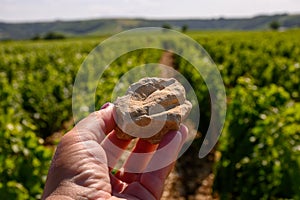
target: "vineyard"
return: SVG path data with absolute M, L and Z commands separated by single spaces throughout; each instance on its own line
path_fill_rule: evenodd
M 221 199 L 300 199 L 300 30 L 289 30 L 282 32 L 191 32 L 187 34 L 201 44 L 217 65 L 225 85 L 227 98 L 227 111 L 225 125 L 218 143 L 214 150 L 213 166 L 214 182 L 211 195 Z M 69 38 L 71 39 L 48 41 L 0 41 L 0 196 L 4 199 L 40 199 L 42 193 L 47 173 L 54 150 L 59 140 L 49 139 L 57 132 L 64 133 L 73 126 L 72 101 L 73 86 L 77 72 L 88 55 L 104 38 Z M 95 97 L 96 109 L 106 102 L 111 100 L 111 92 L 120 78 L 128 71 L 135 67 L 148 63 L 158 63 L 163 53 L 162 50 L 147 49 L 132 51 L 116 59 L 104 73 L 98 84 Z M 200 112 L 199 136 L 192 144 L 191 149 L 197 149 L 196 153 L 185 153 L 179 161 L 187 157 L 193 160 L 198 159 L 198 152 L 209 123 L 211 108 L 208 90 L 202 78 L 187 60 L 174 54 L 174 67 L 187 79 L 194 89 L 201 107 Z M 190 163 L 188 167 L 192 169 L 193 175 L 186 175 L 181 180 L 184 188 L 178 196 L 191 200 L 202 183 L 195 179 L 202 169 Z M 174 169 L 180 171 L 180 164 Z M 86 113 L 94 109 L 87 108 Z M 185 181 L 194 182 L 189 185 Z

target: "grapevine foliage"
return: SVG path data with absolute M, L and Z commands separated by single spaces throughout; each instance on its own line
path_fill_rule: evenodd
M 225 126 L 218 145 L 217 150 L 221 155 L 215 168 L 216 176 L 214 190 L 225 199 L 257 199 L 300 198 L 300 95 L 300 30 L 290 30 L 285 32 L 195 32 L 190 35 L 201 44 L 208 52 L 219 68 L 226 88 L 228 109 Z M 41 197 L 48 169 L 53 151 L 53 147 L 46 146 L 44 140 L 54 132 L 62 129 L 62 125 L 72 119 L 72 88 L 78 69 L 88 54 L 99 42 L 99 38 L 83 39 L 68 39 L 61 41 L 34 41 L 0 42 L 0 196 L 6 199 L 37 199 Z M 104 74 L 98 84 L 95 97 L 96 109 L 100 108 L 102 104 L 111 99 L 111 92 L 123 74 L 134 67 L 147 63 L 158 63 L 162 51 L 147 50 L 131 52 L 118 58 Z M 187 79 L 193 87 L 198 98 L 201 115 L 199 130 L 204 135 L 209 123 L 211 107 L 207 88 L 201 76 L 196 73 L 188 61 L 178 55 L 175 59 L 176 67 Z M 201 142 L 196 141 L 192 144 L 199 148 Z

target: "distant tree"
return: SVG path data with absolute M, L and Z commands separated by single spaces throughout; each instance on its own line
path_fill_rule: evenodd
M 43 39 L 48 40 L 61 39 L 65 39 L 66 38 L 63 34 L 54 32 L 50 32 L 46 34 L 43 38 Z
M 278 30 L 280 26 L 280 23 L 277 21 L 272 21 L 269 25 L 269 27 L 273 30 Z
M 184 34 L 188 29 L 188 25 L 184 24 L 186 25 L 183 25 L 181 28 L 181 30 Z
M 35 36 L 30 39 L 32 40 L 39 40 L 43 38 L 38 34 L 36 35 Z
M 167 23 L 166 23 L 162 25 L 162 28 L 168 29 L 172 29 L 171 25 Z

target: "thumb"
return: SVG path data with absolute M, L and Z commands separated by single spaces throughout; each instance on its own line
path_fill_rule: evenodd
M 114 104 L 110 103 L 105 103 L 99 111 L 96 111 L 92 113 L 87 117 L 82 120 L 74 127 L 75 131 L 81 138 L 81 140 L 97 140 L 98 143 L 101 143 L 108 133 L 109 133 L 115 128 L 116 124 L 113 117 L 114 109 Z
M 107 175 L 107 158 L 105 153 L 100 144 L 106 135 L 108 133 L 114 128 L 115 124 L 113 118 L 114 104 L 108 103 L 100 110 L 92 113 L 87 117 L 80 121 L 73 129 L 63 136 L 57 148 L 49 170 L 45 187 L 43 198 L 47 197 L 55 191 L 65 193 L 63 194 L 75 195 L 83 189 L 82 184 L 86 184 L 85 186 L 95 181 L 99 184 L 105 183 L 103 187 L 98 187 L 106 191 L 110 191 L 109 183 L 109 179 Z M 59 188 L 64 188 L 70 181 L 72 185 L 64 190 Z
M 102 129 L 106 135 L 112 131 L 115 128 L 116 124 L 113 116 L 115 111 L 115 109 L 114 104 L 108 102 L 103 105 L 100 110 L 95 112 L 95 114 L 99 120 L 100 122 L 101 131 Z

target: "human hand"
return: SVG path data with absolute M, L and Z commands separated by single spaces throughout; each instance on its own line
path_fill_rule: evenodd
M 116 125 L 113 116 L 114 104 L 105 104 L 102 109 L 91 114 L 76 125 L 71 131 L 64 135 L 57 148 L 50 167 L 42 199 L 145 199 L 160 199 L 162 194 L 165 180 L 173 167 L 178 154 L 187 136 L 187 128 L 182 125 L 179 131 L 172 131 L 165 135 L 159 145 L 154 145 L 139 139 L 120 171 L 113 175 L 111 171 L 130 142 L 130 140 L 121 140 L 117 138 L 114 129 Z M 163 164 L 162 167 L 155 168 L 155 166 Z

